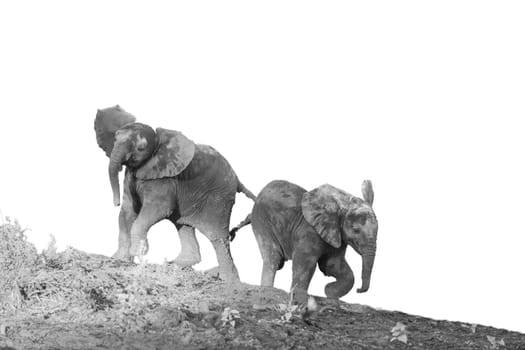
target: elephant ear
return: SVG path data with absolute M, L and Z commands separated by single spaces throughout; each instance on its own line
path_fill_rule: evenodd
M 136 118 L 131 114 L 127 112 L 119 106 L 117 104 L 116 106 L 97 110 L 94 126 L 97 142 L 100 148 L 102 148 L 108 157 L 110 157 L 114 144 L 116 131 L 125 125 L 135 122 Z
M 364 180 L 361 187 L 363 198 L 365 202 L 371 206 L 373 205 L 374 197 L 374 192 L 372 186 L 372 184 L 370 180 Z
M 180 132 L 161 128 L 157 128 L 156 131 L 159 143 L 157 150 L 149 160 L 141 167 L 137 170 L 136 175 L 137 178 L 145 180 L 157 179 L 167 177 L 173 177 L 179 174 L 186 168 L 193 158 L 195 151 L 195 144 Z
M 303 215 L 307 222 L 314 227 L 317 232 L 325 242 L 336 248 L 340 247 L 342 243 L 342 235 L 340 223 L 340 217 L 343 210 L 347 210 L 351 204 L 353 196 L 328 184 L 326 184 L 304 194 L 302 198 L 301 204 Z

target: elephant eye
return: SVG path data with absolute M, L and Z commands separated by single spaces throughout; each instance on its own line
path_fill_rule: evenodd
M 142 151 L 146 149 L 147 144 L 145 143 L 139 143 L 137 146 L 137 150 L 140 151 Z
M 359 216 L 357 220 L 357 223 L 359 223 L 359 225 L 365 225 L 367 220 L 367 217 L 364 215 L 360 216 Z

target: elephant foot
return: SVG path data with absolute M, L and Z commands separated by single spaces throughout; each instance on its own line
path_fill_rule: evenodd
M 335 281 L 337 282 L 332 282 L 326 285 L 325 288 L 325 294 L 328 298 L 333 299 L 338 299 L 342 297 L 348 293 L 351 289 L 353 285 L 353 280 L 352 283 L 342 283 Z
M 114 258 L 114 259 L 128 262 L 132 262 L 132 257 L 129 253 L 128 249 L 123 249 L 119 248 L 113 255 L 112 258 Z
M 139 239 L 141 240 L 137 240 L 133 241 L 129 250 L 129 254 L 132 256 L 138 256 L 140 257 L 146 255 L 149 249 L 149 247 L 147 239 Z
M 182 268 L 185 267 L 190 267 L 197 264 L 201 262 L 201 257 L 198 251 L 196 255 L 194 255 L 186 254 L 182 252 L 173 260 L 174 263 Z
M 220 278 L 226 282 L 227 282 L 230 287 L 240 284 L 241 282 L 239 277 L 238 274 L 232 273 L 228 273 L 220 272 L 219 277 L 220 275 Z
M 232 264 L 232 265 L 223 266 L 219 265 L 219 274 L 220 278 L 229 284 L 230 286 L 233 285 L 241 283 L 236 267 Z
M 292 297 L 294 302 L 298 304 L 304 304 L 308 302 L 308 295 L 307 290 L 299 288 L 293 288 L 291 291 L 292 294 L 293 292 L 293 296 Z

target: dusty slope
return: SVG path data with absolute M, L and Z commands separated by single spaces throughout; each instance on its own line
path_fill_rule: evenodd
M 38 256 L 30 249 L 23 254 L 14 254 L 32 263 L 29 267 L 19 266 L 16 278 L 2 282 L 0 325 L 0 349 L 253 349 L 402 349 L 525 349 L 525 335 L 495 328 L 462 324 L 457 322 L 439 321 L 397 312 L 378 311 L 361 305 L 333 302 L 317 297 L 317 311 L 309 312 L 289 306 L 287 292 L 275 289 L 266 289 L 244 284 L 236 286 L 227 285 L 214 274 L 197 272 L 190 269 L 180 269 L 173 265 L 123 264 L 107 257 L 87 254 L 73 249 L 57 254 L 52 249 Z M 396 333 L 398 339 L 393 339 L 392 330 L 399 322 L 407 328 Z M 4 256 L 0 261 L 4 268 L 9 257 Z M 402 342 L 405 335 L 408 344 Z

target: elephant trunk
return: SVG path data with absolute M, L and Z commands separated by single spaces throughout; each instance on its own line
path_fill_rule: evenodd
M 356 291 L 359 293 L 364 293 L 369 289 L 371 276 L 375 258 L 376 248 L 372 246 L 372 248 L 365 250 L 362 255 L 362 286 Z
M 115 143 L 115 146 L 112 151 L 110 157 L 110 161 L 108 169 L 109 177 L 110 182 L 113 194 L 113 202 L 115 206 L 120 206 L 120 191 L 118 174 L 122 168 L 122 163 L 124 158 L 126 154 L 125 149 L 122 144 Z

